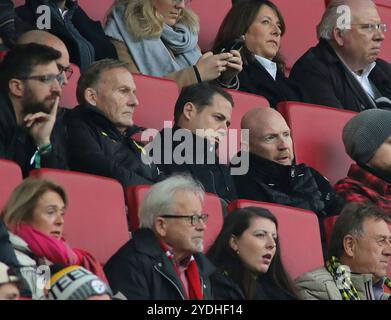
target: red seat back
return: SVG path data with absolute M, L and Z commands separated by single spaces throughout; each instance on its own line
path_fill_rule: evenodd
M 286 62 L 287 68 L 289 71 L 295 62 L 311 47 L 315 46 L 318 42 L 316 32 L 316 27 L 320 21 L 324 11 L 325 5 L 323 0 L 297 0 L 293 1 L 285 0 L 274 0 L 273 3 L 279 8 L 286 23 L 286 32 L 282 38 L 281 50 Z
M 103 23 L 105 20 L 107 12 L 115 1 L 113 0 L 98 0 L 100 1 L 92 0 L 78 0 L 78 3 L 87 14 L 90 18 L 96 21 L 100 21 Z
M 52 169 L 40 169 L 31 171 L 30 176 L 40 178 L 50 179 L 62 185 L 67 192 L 69 199 L 69 204 L 65 216 L 64 237 L 71 246 L 83 249 L 94 255 L 101 263 L 105 263 L 129 238 L 123 190 L 120 184 L 115 180 L 104 177 L 96 176 L 82 173 Z
M 146 128 L 151 128 L 160 131 L 164 125 L 164 121 L 170 122 L 169 127 L 171 127 L 174 116 L 174 109 L 176 101 L 178 97 L 178 88 L 175 82 L 173 81 L 161 78 L 137 74 L 133 74 L 134 79 L 137 89 L 136 94 L 140 104 L 136 109 L 134 115 L 134 120 L 137 125 Z M 146 143 L 148 141 L 142 141 Z
M 268 101 L 265 97 L 257 95 L 239 91 L 231 90 L 226 90 L 232 95 L 235 105 L 232 112 L 230 130 L 235 130 L 236 128 L 237 132 L 233 131 L 231 132 L 232 136 L 229 136 L 229 143 L 230 141 L 227 157 L 228 162 L 240 149 L 241 125 L 241 120 L 244 115 L 250 110 L 257 107 L 269 107 L 270 105 Z M 220 144 L 220 149 L 222 148 L 222 144 Z
M 391 22 L 391 1 L 387 0 L 383 0 L 383 1 L 378 0 L 374 2 L 378 3 L 377 4 L 377 8 L 380 16 L 383 23 L 386 23 L 388 28 Z M 382 44 L 381 52 L 379 57 L 391 63 L 391 39 L 389 39 L 389 37 L 387 33 L 385 35 L 385 39 Z
M 0 159 L 0 213 L 13 191 L 23 180 L 22 175 L 21 169 L 18 164 L 12 161 Z
M 316 216 L 313 212 L 301 209 L 281 205 L 272 203 L 261 202 L 246 200 L 238 200 L 230 203 L 229 208 L 230 213 L 237 208 L 243 208 L 253 206 L 265 208 L 271 211 L 276 217 L 278 221 L 279 227 L 278 231 L 280 240 L 282 260 L 287 271 L 293 279 L 304 273 L 323 265 L 323 259 L 320 235 L 318 220 Z
M 277 108 L 283 115 L 291 129 L 297 163 L 303 163 L 316 169 L 330 180 L 332 184 L 336 183 L 339 179 L 344 178 L 347 174 L 350 164 L 353 162 L 346 153 L 342 139 L 342 131 L 345 124 L 357 113 L 350 111 L 331 108 L 316 105 L 294 102 L 287 102 L 278 104 Z
M 80 77 L 80 70 L 78 66 L 74 64 L 71 64 L 72 70 L 73 68 L 73 73 L 67 84 L 63 87 L 62 91 L 62 95 L 60 103 L 61 106 L 67 108 L 71 109 L 78 105 L 77 99 L 76 96 L 77 83 Z
M 25 0 L 12 0 L 12 3 L 13 1 L 15 7 L 17 7 L 25 4 Z
M 206 252 L 214 241 L 219 233 L 222 227 L 223 223 L 223 211 L 220 199 L 216 195 L 209 193 L 205 193 L 205 197 L 203 207 L 203 211 L 209 215 L 209 219 L 205 233 L 204 242 L 204 252 Z M 127 192 L 128 215 L 129 219 L 129 224 L 132 231 L 136 231 L 139 226 L 139 211 L 141 204 L 148 192 L 151 186 L 142 185 L 134 186 L 128 187 Z
M 200 20 L 200 30 L 198 43 L 203 53 L 212 49 L 213 43 L 217 34 L 221 24 L 225 16 L 231 8 L 232 4 L 231 0 L 207 0 L 209 1 L 201 0 L 193 0 L 189 6 L 198 16 Z
M 338 217 L 339 216 L 329 216 L 323 220 L 323 224 L 325 229 L 325 233 L 327 244 L 329 245 L 330 240 L 331 236 L 331 234 L 334 224 L 336 221 Z

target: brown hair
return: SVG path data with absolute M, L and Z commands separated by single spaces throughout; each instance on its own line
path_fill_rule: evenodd
M 256 18 L 261 7 L 265 5 L 271 8 L 276 13 L 281 25 L 281 36 L 285 34 L 286 27 L 284 19 L 281 13 L 275 4 L 268 0 L 243 0 L 237 2 L 230 10 L 225 17 L 221 25 L 215 40 L 213 48 L 213 53 L 219 53 L 227 44 L 232 43 L 235 39 L 239 38 L 246 33 Z M 244 46 L 240 52 L 242 57 L 243 63 L 247 64 L 254 59 L 254 54 Z M 280 71 L 285 72 L 285 64 L 281 55 L 278 53 L 272 60 L 277 64 Z
M 64 202 L 65 206 L 67 206 L 68 200 L 65 189 L 61 186 L 51 181 L 42 179 L 27 178 L 14 190 L 5 207 L 1 214 L 7 227 L 12 231 L 22 222 L 28 222 L 32 220 L 34 211 L 41 196 L 48 191 L 52 191 L 57 193 L 61 197 Z
M 387 223 L 391 223 L 391 218 L 384 213 L 380 208 L 372 204 L 366 204 L 353 202 L 346 205 L 337 219 L 333 227 L 330 238 L 329 255 L 341 258 L 345 252 L 343 242 L 346 235 L 351 235 L 359 237 L 364 235 L 363 225 L 366 219 L 373 218 L 377 220 L 383 220 Z

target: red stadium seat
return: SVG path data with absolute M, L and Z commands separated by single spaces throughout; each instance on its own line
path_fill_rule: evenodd
M 286 32 L 282 39 L 282 45 L 281 50 L 286 63 L 287 69 L 290 70 L 295 62 L 311 47 L 315 46 L 317 43 L 316 27 L 320 21 L 325 8 L 324 0 L 297 0 L 293 1 L 289 0 L 273 0 L 273 2 L 280 10 L 284 18 L 286 25 Z
M 76 172 L 51 169 L 38 169 L 31 172 L 29 176 L 48 179 L 55 181 L 63 186 L 67 192 L 69 199 L 69 205 L 65 216 L 64 237 L 71 246 L 83 249 L 94 255 L 101 263 L 105 263 L 129 238 L 123 189 L 119 183 L 113 179 Z
M 216 195 L 209 193 L 205 193 L 205 197 L 203 209 L 205 213 L 209 214 L 209 218 L 207 226 L 205 233 L 204 242 L 204 252 L 206 252 L 210 246 L 214 241 L 219 233 L 222 227 L 223 221 L 223 211 L 220 199 Z M 151 186 L 141 185 L 138 186 L 134 186 L 128 187 L 127 191 L 127 195 L 128 213 L 130 229 L 135 232 L 139 226 L 139 209 L 143 200 L 147 194 Z
M 374 1 L 378 4 L 377 6 L 382 22 L 387 23 L 388 28 L 390 27 L 391 19 L 391 0 L 381 1 L 377 0 L 379 1 Z M 381 50 L 380 54 L 380 58 L 385 60 L 391 63 L 391 40 L 387 35 L 389 34 L 385 34 L 386 36 L 384 41 L 383 41 Z
M 178 95 L 178 88 L 175 82 L 167 79 L 137 74 L 133 74 L 134 80 L 137 88 L 136 93 L 140 104 L 136 109 L 134 115 L 134 120 L 137 125 L 142 127 L 155 129 L 160 131 L 163 127 L 165 121 L 171 122 L 170 123 L 169 127 L 171 127 L 174 116 L 174 108 Z M 149 141 L 142 141 L 145 143 Z
M 108 11 L 111 7 L 114 2 L 116 1 L 112 0 L 98 0 L 100 1 L 92 0 L 78 0 L 78 2 L 81 7 L 87 14 L 91 19 L 98 21 L 104 22 Z
M 331 234 L 334 224 L 336 221 L 338 217 L 339 216 L 329 216 L 323 220 L 323 224 L 324 226 L 326 239 L 328 244 L 329 244 L 330 238 L 331 238 Z
M 25 4 L 25 0 L 13 0 L 14 6 L 17 7 Z
M 21 169 L 17 163 L 11 161 L 0 159 L 0 213 L 8 200 L 15 187 L 21 183 L 23 179 Z
M 77 83 L 79 79 L 80 75 L 80 70 L 78 66 L 74 64 L 71 64 L 72 70 L 73 68 L 73 73 L 67 84 L 63 87 L 62 91 L 62 95 L 60 104 L 62 107 L 71 109 L 78 105 L 77 99 L 76 96 Z
M 346 177 L 350 164 L 353 162 L 346 153 L 344 147 L 342 139 L 342 132 L 344 125 L 357 113 L 350 111 L 337 109 L 321 106 L 303 103 L 293 102 L 286 102 L 278 104 L 277 108 L 283 115 L 291 129 L 297 163 L 304 163 L 316 169 L 330 180 L 333 185 L 340 179 Z
M 213 43 L 217 34 L 221 24 L 225 16 L 230 9 L 232 5 L 231 0 L 207 0 L 209 1 L 201 0 L 193 0 L 189 6 L 200 18 L 200 30 L 198 43 L 203 53 L 212 49 Z
M 231 124 L 229 129 L 233 129 L 240 130 L 241 126 L 241 120 L 244 115 L 250 110 L 256 107 L 269 107 L 270 105 L 268 101 L 265 97 L 257 95 L 239 91 L 231 90 L 227 90 L 233 97 L 235 105 L 233 109 L 231 120 Z M 233 144 L 229 149 L 228 160 L 232 158 L 237 152 L 240 148 L 240 134 L 237 134 L 236 146 Z
M 293 279 L 304 273 L 323 265 L 323 259 L 320 235 L 318 220 L 316 216 L 313 212 L 301 209 L 281 205 L 272 203 L 261 202 L 246 200 L 237 200 L 230 203 L 228 208 L 230 212 L 238 208 L 243 208 L 253 206 L 265 208 L 271 211 L 277 218 L 279 225 L 279 233 L 282 258 L 287 271 Z

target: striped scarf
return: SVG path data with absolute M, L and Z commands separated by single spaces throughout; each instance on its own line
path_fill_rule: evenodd
M 356 289 L 353 284 L 351 280 L 351 272 L 350 268 L 346 265 L 342 265 L 338 258 L 333 255 L 326 263 L 326 267 L 333 277 L 335 281 L 336 285 L 342 296 L 343 300 L 360 300 Z M 391 288 L 391 281 L 389 278 L 385 277 L 384 283 L 387 287 Z

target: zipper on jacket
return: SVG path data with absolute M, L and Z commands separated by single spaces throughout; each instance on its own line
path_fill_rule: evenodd
M 183 295 L 182 291 L 180 289 L 171 279 L 160 270 L 156 267 L 156 266 L 155 264 L 154 269 L 156 270 L 170 282 L 171 282 L 180 294 L 183 300 L 186 300 L 184 296 Z
M 291 177 L 294 178 L 295 176 L 295 168 L 293 165 L 291 168 Z

